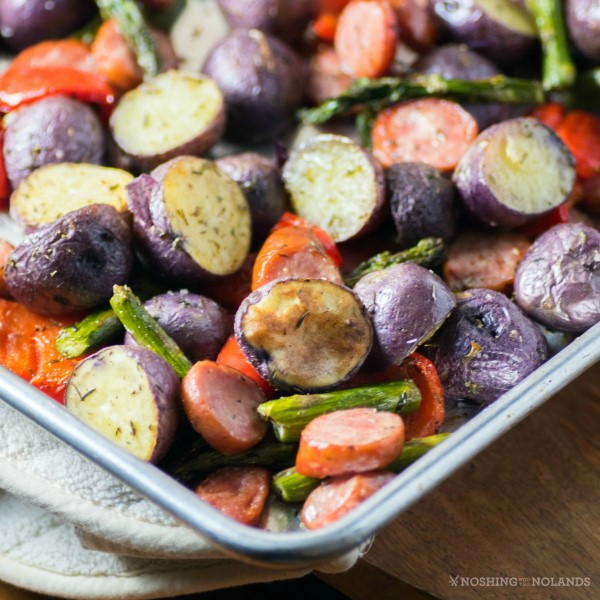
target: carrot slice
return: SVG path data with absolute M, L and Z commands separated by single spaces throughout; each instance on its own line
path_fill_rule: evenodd
M 372 132 L 373 153 L 386 168 L 397 162 L 423 162 L 444 171 L 452 171 L 469 146 L 475 139 L 478 133 L 478 126 L 473 117 L 458 104 L 447 100 L 434 98 L 425 98 L 396 105 L 382 111 L 376 118 Z
M 394 413 L 382 412 L 367 408 L 356 408 L 326 414 L 314 419 L 303 429 L 296 461 L 296 469 L 303 475 L 320 478 L 374 470 L 383 468 L 392 462 L 401 452 L 404 442 L 404 423 L 401 417 Z
M 556 130 L 557 133 L 575 157 L 577 174 L 584 179 L 591 178 L 600 173 L 600 119 L 594 115 L 580 110 L 575 110 L 568 113 Z
M 202 499 L 207 502 L 226 515 L 237 521 L 247 525 L 256 525 L 264 509 L 269 493 L 271 475 L 266 469 L 258 467 L 225 467 L 211 474 L 197 487 L 196 494 Z
M 66 359 L 59 354 L 55 347 L 56 337 L 62 327 L 72 324 L 74 320 L 56 320 L 35 314 L 18 303 L 0 299 L 0 364 L 6 367 L 58 401 L 63 402 L 66 385 L 71 374 L 80 359 Z
M 273 388 L 258 372 L 248 360 L 238 343 L 235 336 L 231 336 L 227 341 L 221 350 L 216 360 L 217 363 L 229 366 L 240 372 L 256 383 L 260 387 L 267 398 L 272 398 L 274 394 Z
M 345 70 L 356 77 L 378 77 L 384 75 L 389 69 L 393 61 L 397 44 L 397 22 L 395 13 L 387 0 L 354 0 L 347 5 L 339 16 L 334 43 L 335 49 Z
M 395 477 L 393 473 L 375 472 L 333 478 L 313 490 L 304 503 L 301 514 L 301 520 L 308 529 L 317 529 L 328 525 L 342 517 Z
M 556 130 L 566 116 L 566 108 L 563 104 L 557 103 L 546 103 L 537 106 L 531 111 L 531 116 L 537 119 L 547 126 L 554 130 Z

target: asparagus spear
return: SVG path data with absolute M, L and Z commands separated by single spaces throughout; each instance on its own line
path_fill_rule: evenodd
M 192 364 L 173 340 L 151 316 L 144 307 L 139 299 L 128 286 L 121 286 L 115 285 L 110 303 L 116 315 L 126 329 L 140 345 L 156 353 L 172 366 L 177 374 L 182 378 L 191 369 Z
M 358 105 L 363 105 L 377 112 L 386 106 L 400 101 L 429 96 L 448 96 L 463 100 L 471 100 L 510 103 L 541 103 L 544 99 L 543 89 L 539 81 L 511 78 L 499 75 L 487 79 L 479 80 L 446 79 L 436 74 L 414 76 L 411 80 L 391 77 L 375 79 L 362 78 L 355 80 L 348 90 L 336 97 L 326 100 L 317 107 L 300 110 L 300 118 L 307 124 L 321 124 L 338 115 L 344 114 L 351 108 Z
M 311 491 L 320 484 L 320 480 L 302 475 L 296 471 L 294 466 L 276 474 L 272 481 L 275 492 L 286 502 L 299 502 L 304 501 Z M 394 472 L 399 472 L 414 462 L 448 437 L 449 433 L 444 433 L 425 437 L 412 439 L 405 444 L 399 457 L 385 469 Z
M 226 456 L 215 450 L 209 449 L 187 459 L 173 467 L 171 471 L 176 478 L 187 483 L 195 482 L 202 475 L 223 467 L 236 466 L 260 466 L 272 468 L 279 468 L 293 464 L 297 450 L 297 444 L 286 444 L 271 442 L 266 442 L 258 445 L 242 453 L 235 455 Z
M 528 0 L 528 6 L 534 18 L 542 44 L 543 56 L 543 86 L 545 90 L 563 89 L 570 86 L 574 83 L 576 75 L 576 69 L 570 55 L 563 15 L 562 1 L 556 0 Z
M 440 238 L 424 238 L 413 247 L 394 253 L 386 251 L 376 255 L 363 262 L 352 271 L 343 277 L 347 286 L 352 287 L 357 283 L 360 278 L 367 274 L 387 268 L 393 265 L 408 262 L 412 262 L 424 266 L 431 266 L 440 262 L 443 254 L 444 249 L 443 240 Z
M 138 64 L 143 71 L 146 78 L 150 78 L 158 74 L 160 70 L 160 62 L 155 42 L 145 21 L 141 10 L 135 0 L 95 0 L 102 18 L 106 20 L 111 18 L 116 21 L 119 31 L 127 41 L 134 51 Z
M 384 411 L 396 412 L 400 414 L 407 414 L 416 410 L 420 406 L 421 397 L 417 386 L 409 379 L 392 382 L 343 390 L 339 390 L 327 393 L 290 396 L 262 403 L 258 408 L 259 415 L 272 422 L 275 434 L 278 440 L 282 442 L 291 442 L 299 440 L 302 429 L 312 420 L 321 415 L 340 410 L 359 407 L 369 407 Z
M 80 356 L 95 347 L 117 335 L 122 329 L 122 325 L 112 309 L 106 309 L 92 313 L 79 322 L 71 326 L 63 328 L 59 333 L 56 339 L 56 347 L 60 354 L 68 358 L 75 358 Z

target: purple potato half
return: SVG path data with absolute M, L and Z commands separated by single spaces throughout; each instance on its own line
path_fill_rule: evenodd
M 519 226 L 544 214 L 566 201 L 575 183 L 574 157 L 556 134 L 536 119 L 521 117 L 499 123 L 492 126 L 480 134 L 461 159 L 454 173 L 454 181 L 465 205 L 474 216 L 491 226 Z
M 253 239 L 254 243 L 261 242 L 271 229 L 278 221 L 287 208 L 288 204 L 287 195 L 281 177 L 280 172 L 273 160 L 252 152 L 248 152 L 220 158 L 216 162 L 217 166 L 236 182 L 241 188 L 247 200 L 251 214 L 252 220 Z
M 101 164 L 105 150 L 105 138 L 103 128 L 97 115 L 88 105 L 71 98 L 63 96 L 52 96 L 26 106 L 11 114 L 9 124 L 5 131 L 3 151 L 6 170 L 12 187 L 16 188 L 32 171 L 47 164 L 68 162 Z
M 144 307 L 166 332 L 179 346 L 187 357 L 194 363 L 203 360 L 214 360 L 232 331 L 233 325 L 232 316 L 218 304 L 209 298 L 183 290 L 175 292 L 168 292 L 152 298 L 144 303 Z M 132 335 L 127 333 L 125 337 L 125 344 L 137 345 Z
M 520 307 L 528 314 L 549 328 L 576 334 L 581 333 L 600 321 L 600 232 L 593 228 L 579 223 L 558 224 L 544 233 L 535 241 L 518 268 L 515 280 L 515 298 Z
M 66 408 L 88 425 L 115 443 L 139 458 L 153 463 L 157 462 L 166 454 L 174 439 L 179 419 L 179 380 L 173 369 L 161 357 L 150 351 L 139 347 L 115 345 L 105 348 L 85 359 L 77 365 L 70 379 L 66 390 L 65 401 Z
M 352 290 L 322 279 L 288 279 L 273 281 L 250 294 L 240 306 L 236 314 L 234 327 L 236 339 L 248 359 L 264 378 L 268 380 L 278 389 L 291 392 L 307 393 L 333 389 L 352 377 L 363 364 L 372 347 L 373 329 L 365 308 Z
M 457 295 L 457 306 L 436 337 L 427 348 L 427 353 L 437 368 L 447 399 L 454 400 L 462 398 L 488 405 L 513 387 L 541 365 L 546 360 L 548 353 L 546 342 L 538 327 L 512 302 L 504 294 L 490 290 L 480 288 L 465 291 Z
M 199 285 L 233 273 L 241 267 L 249 251 L 251 232 L 250 214 L 246 200 L 239 186 L 210 161 L 194 157 L 183 156 L 171 160 L 153 171 L 151 175 L 142 174 L 127 186 L 128 205 L 133 217 L 133 229 L 143 261 L 168 279 L 184 285 Z
M 510 64 L 522 58 L 534 46 L 537 39 L 537 32 L 532 18 L 525 8 L 512 0 L 432 0 L 435 13 L 445 30 L 450 33 L 452 38 L 489 57 L 500 64 Z
M 63 315 L 92 308 L 111 297 L 114 285 L 124 284 L 128 281 L 133 261 L 130 228 L 125 218 L 112 207 L 104 204 L 96 204 L 72 211 L 53 223 L 43 227 L 26 237 L 9 257 L 5 270 L 5 280 L 11 295 L 18 301 L 35 312 L 46 315 Z
M 91 18 L 95 10 L 95 3 L 91 0 L 0 0 L 0 34 L 7 45 L 14 50 L 18 51 L 43 40 L 61 38 L 71 33 L 77 28 L 83 26 L 87 20 Z
M 597 0 L 566 0 L 566 10 L 567 22 L 570 35 L 573 42 L 582 53 L 589 58 L 596 61 L 600 61 L 600 5 Z
M 453 184 L 436 169 L 423 163 L 396 163 L 387 169 L 386 174 L 387 191 L 392 215 L 397 233 L 397 242 L 403 247 L 412 246 L 424 237 L 440 237 L 447 240 L 453 237 L 456 229 L 457 209 Z
M 232 28 L 258 29 L 274 35 L 287 42 L 292 43 L 300 40 L 310 20 L 316 15 L 317 0 L 219 0 L 219 5 L 229 23 Z
M 456 305 L 455 297 L 443 281 L 436 275 L 423 267 L 409 263 L 403 263 L 367 275 L 360 279 L 353 289 L 366 308 L 372 320 L 375 338 L 371 357 L 373 364 L 378 370 L 393 365 L 399 365 L 420 345 L 432 337 L 449 315 Z
M 122 96 L 110 118 L 110 125 L 115 147 L 110 148 L 114 163 L 141 171 L 147 171 L 174 157 L 185 155 L 203 155 L 221 138 L 225 128 L 225 109 L 223 95 L 215 83 L 210 78 L 177 70 L 169 70 L 145 82 Z
M 464 44 L 448 44 L 434 49 L 420 59 L 414 66 L 414 70 L 420 73 L 431 74 L 437 74 L 448 79 L 459 79 L 472 80 L 485 79 L 501 74 L 500 70 L 487 58 L 470 49 Z M 501 103 L 484 103 L 464 102 L 463 107 L 471 113 L 477 121 L 480 131 L 495 123 L 505 120 L 511 116 L 511 107 Z
M 203 71 L 216 82 L 224 96 L 227 109 L 227 138 L 242 142 L 257 142 L 276 138 L 291 125 L 294 113 L 301 103 L 304 93 L 305 68 L 299 56 L 288 46 L 276 38 L 257 29 L 238 29 L 233 31 L 212 50 L 203 67 Z

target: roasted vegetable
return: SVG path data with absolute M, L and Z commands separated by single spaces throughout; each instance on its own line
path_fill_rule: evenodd
M 20 302 L 35 312 L 47 315 L 64 315 L 95 307 L 110 297 L 113 285 L 125 283 L 129 277 L 133 261 L 130 229 L 124 218 L 111 206 L 99 204 L 85 207 L 68 213 L 63 217 L 31 234 L 21 243 L 9 257 L 5 271 L 5 280 L 11 295 Z
M 301 217 L 327 231 L 336 242 L 344 241 L 373 229 L 382 221 L 385 196 L 382 170 L 367 152 L 347 137 L 324 134 L 310 139 L 292 154 L 283 169 L 283 178 L 294 209 Z
M 454 181 L 467 208 L 478 218 L 489 225 L 518 226 L 540 216 L 565 202 L 572 190 L 575 180 L 574 160 L 571 154 L 559 138 L 549 129 L 533 118 L 518 118 L 499 123 L 485 130 L 463 156 L 454 174 Z
M 439 238 L 424 238 L 411 248 L 393 253 L 389 251 L 385 251 L 373 256 L 360 264 L 350 272 L 344 275 L 344 281 L 349 287 L 353 287 L 362 277 L 368 274 L 385 269 L 394 265 L 409 262 L 426 267 L 436 266 L 441 262 L 444 251 L 444 246 L 443 241 Z
M 297 395 L 281 398 L 262 403 L 258 408 L 259 414 L 272 423 L 277 438 L 284 443 L 298 440 L 302 430 L 310 421 L 321 415 L 352 408 L 374 408 L 380 411 L 389 411 L 404 415 L 413 412 L 420 406 L 420 394 L 416 385 L 407 379 L 373 386 L 367 386 L 319 394 Z
M 546 343 L 538 328 L 520 309 L 501 293 L 479 288 L 457 294 L 457 307 L 443 326 L 439 334 L 426 350 L 437 367 L 448 400 L 464 398 L 483 404 L 489 404 L 513 387 L 542 364 L 547 357 Z
M 267 423 L 261 419 L 257 411 L 259 404 L 265 400 L 264 394 L 254 382 L 238 371 L 227 366 L 209 361 L 200 361 L 193 366 L 182 382 L 182 401 L 185 412 L 192 426 L 213 448 L 226 455 L 234 455 L 247 450 L 261 441 L 267 430 Z
M 600 60 L 600 15 L 596 0 L 566 0 L 566 15 L 570 36 L 573 42 L 584 55 L 593 60 Z
M 200 158 L 184 156 L 172 160 L 155 170 L 151 175 L 143 174 L 127 187 L 128 205 L 133 217 L 133 228 L 144 260 L 168 279 L 187 285 L 198 285 L 235 272 L 241 267 L 249 251 L 251 232 L 251 221 L 247 202 L 239 186 L 211 162 Z
M 364 308 L 355 295 L 348 289 L 322 279 L 289 279 L 275 281 L 256 290 L 244 301 L 236 313 L 235 326 L 236 337 L 242 349 L 255 368 L 278 389 L 303 392 L 317 392 L 332 389 L 351 377 L 362 365 L 372 346 L 372 327 Z
M 354 287 L 355 292 L 364 305 L 372 320 L 374 331 L 374 344 L 371 359 L 379 366 L 399 365 L 420 345 L 432 337 L 455 307 L 454 297 L 441 279 L 432 272 L 412 263 L 402 263 L 365 276 Z
M 115 286 L 110 302 L 112 309 L 125 328 L 131 335 L 138 345 L 152 351 L 162 358 L 175 372 L 179 377 L 183 377 L 190 369 L 192 365 L 176 343 L 170 338 L 162 328 L 148 313 L 140 301 L 127 286 Z
M 182 155 L 201 155 L 211 148 L 221 137 L 225 126 L 225 110 L 223 94 L 210 78 L 175 70 L 171 70 L 157 76 L 125 94 L 120 100 L 110 119 L 111 131 L 118 148 L 133 167 L 145 172 L 174 157 Z
M 575 66 L 570 56 L 563 14 L 563 3 L 558 0 L 527 0 L 526 3 L 534 18 L 542 44 L 543 54 L 543 80 L 544 88 L 548 90 L 562 89 L 572 85 L 575 81 L 576 73 Z
M 167 363 L 154 353 L 145 349 L 128 346 L 110 346 L 83 360 L 76 368 L 69 382 L 66 393 L 66 407 L 85 423 L 139 458 L 155 463 L 166 454 L 174 438 L 178 420 L 178 407 L 177 403 L 178 381 L 176 374 Z
M 252 220 L 253 240 L 255 242 L 264 239 L 270 230 L 278 221 L 287 208 L 288 201 L 279 170 L 273 161 L 255 153 L 247 152 L 240 154 L 227 156 L 216 161 L 216 166 L 240 185 L 248 203 Z
M 90 107 L 73 99 L 63 96 L 52 96 L 26 106 L 11 114 L 4 138 L 4 162 L 11 184 L 15 188 L 37 168 L 53 163 L 101 163 L 105 152 L 105 144 L 104 133 L 99 119 Z
M 585 225 L 572 223 L 557 225 L 546 232 L 536 240 L 518 268 L 515 283 L 515 298 L 520 307 L 529 315 L 550 328 L 572 333 L 582 333 L 600 320 L 600 233 L 595 229 Z
M 90 0 L 54 0 L 50 3 L 46 0 L 0 0 L 0 23 L 3 41 L 14 50 L 20 50 L 43 40 L 63 37 L 69 34 L 82 25 L 94 14 L 94 3 Z
M 422 238 L 431 236 L 448 240 L 454 236 L 456 227 L 457 213 L 453 184 L 434 168 L 423 163 L 395 163 L 386 170 L 386 186 L 392 214 L 397 233 L 397 242 L 403 247 L 413 246 Z
M 454 39 L 465 43 L 470 47 L 501 63 L 511 64 L 520 59 L 532 48 L 536 39 L 536 28 L 531 16 L 523 5 L 513 0 L 454 0 L 450 2 L 443 0 L 433 0 L 433 7 L 445 30 L 449 32 Z
M 177 292 L 169 292 L 154 297 L 144 303 L 144 307 L 149 314 L 179 346 L 188 358 L 194 363 L 201 360 L 214 360 L 225 342 L 232 332 L 232 318 L 230 314 L 212 300 L 206 297 L 191 293 L 186 290 L 181 290 Z M 128 333 L 125 338 L 125 343 L 135 343 L 135 339 Z
M 206 60 L 203 71 L 216 82 L 224 96 L 227 109 L 227 137 L 237 141 L 257 141 L 273 139 L 279 135 L 290 125 L 294 111 L 299 107 L 303 96 L 304 76 L 304 66 L 295 52 L 284 43 L 270 35 L 256 29 L 245 30 L 237 29 L 216 45 Z
M 94 204 L 105 204 L 113 207 L 120 213 L 125 213 L 127 209 L 126 186 L 133 180 L 133 176 L 126 171 L 89 164 L 62 163 L 46 166 L 36 170 L 23 180 L 11 197 L 11 216 L 28 231 L 34 230 L 43 225 L 50 224 L 63 217 L 70 212 Z

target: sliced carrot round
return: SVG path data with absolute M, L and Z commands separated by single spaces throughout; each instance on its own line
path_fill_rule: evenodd
M 265 506 L 269 493 L 271 476 L 268 470 L 258 467 L 226 467 L 212 473 L 196 488 L 196 494 L 202 499 L 231 518 L 246 525 L 253 525 L 257 523 Z
M 382 472 L 371 472 L 362 474 L 334 478 L 320 485 L 309 495 L 304 504 L 301 514 L 301 520 L 308 529 L 316 529 L 326 526 L 342 517 L 379 489 L 393 478 L 395 474 Z
M 307 425 L 302 432 L 300 444 L 296 460 L 296 468 L 303 475 L 319 478 L 369 471 L 383 468 L 393 461 L 401 452 L 404 441 L 404 422 L 400 416 L 389 412 L 379 412 L 374 409 L 356 408 L 327 414 L 316 418 Z
M 376 158 L 386 167 L 398 162 L 422 162 L 444 171 L 450 171 L 454 169 L 462 156 L 478 134 L 478 127 L 474 118 L 457 103 L 439 98 L 425 98 L 392 106 L 382 111 L 376 118 L 372 132 L 373 151 Z
M 395 13 L 387 0 L 353 0 L 344 9 L 339 17 L 335 34 L 334 46 L 344 69 L 356 77 L 377 77 L 385 74 L 393 63 L 397 42 L 397 22 Z

